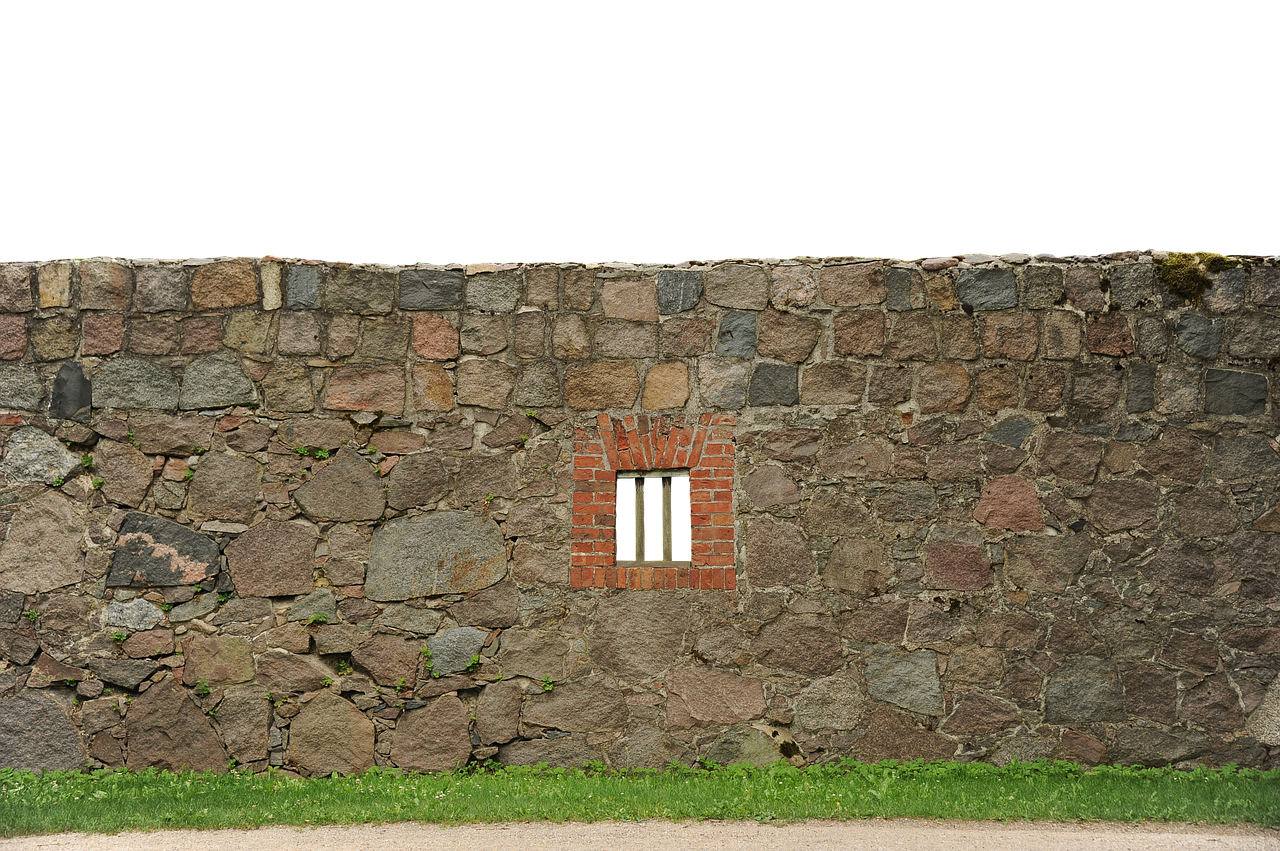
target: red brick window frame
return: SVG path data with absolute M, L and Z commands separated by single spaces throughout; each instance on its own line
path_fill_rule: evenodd
M 699 589 L 736 589 L 736 578 L 733 496 L 735 457 L 732 414 L 704 414 L 696 418 L 629 415 L 616 419 L 600 413 L 595 427 L 576 428 L 574 446 L 574 484 L 570 579 L 572 588 L 607 588 L 632 590 Z M 616 492 L 618 472 L 687 470 L 690 481 L 691 562 L 689 567 L 616 566 Z

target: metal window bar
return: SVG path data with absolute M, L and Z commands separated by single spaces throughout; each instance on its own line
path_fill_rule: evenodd
M 631 554 L 629 545 L 632 540 L 623 525 L 626 521 L 620 509 L 618 516 L 618 565 L 623 566 L 638 564 L 661 566 L 687 566 L 691 562 L 687 560 L 675 561 L 673 555 L 674 549 L 673 478 L 687 479 L 687 471 L 674 471 L 665 473 L 655 473 L 619 474 L 618 493 L 622 493 L 624 478 L 634 478 L 634 561 L 623 557 Z M 649 532 L 647 522 L 660 521 L 661 558 L 650 558 L 652 547 L 648 545 Z M 653 506 L 646 510 L 646 491 L 650 491 L 650 498 L 657 496 L 660 500 L 660 511 L 655 511 L 659 506 Z M 660 491 L 656 488 L 646 486 L 646 482 L 660 483 Z M 656 528 L 651 532 L 658 533 Z

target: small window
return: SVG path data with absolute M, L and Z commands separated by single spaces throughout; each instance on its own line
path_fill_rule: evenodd
M 688 470 L 618 473 L 616 491 L 616 557 L 618 567 L 640 566 L 687 567 L 691 562 L 691 526 L 690 483 Z

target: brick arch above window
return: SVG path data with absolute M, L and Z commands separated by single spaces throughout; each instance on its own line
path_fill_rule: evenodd
M 614 418 L 600 413 L 594 427 L 576 428 L 574 446 L 574 505 L 571 539 L 570 583 L 573 588 L 612 588 L 636 590 L 695 589 L 736 589 L 736 578 L 733 499 L 735 454 L 733 438 L 734 416 L 727 414 L 703 414 L 694 418 L 636 415 Z M 616 562 L 616 489 L 618 472 L 688 469 L 690 482 L 691 563 L 689 567 L 617 567 Z

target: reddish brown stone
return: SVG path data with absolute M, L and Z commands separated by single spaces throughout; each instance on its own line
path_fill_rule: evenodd
M 867 386 L 866 401 L 875 404 L 895 404 L 905 401 L 910 397 L 913 377 L 911 368 L 876 365 L 872 367 Z
M 375 468 L 350 449 L 344 449 L 318 469 L 310 480 L 294 492 L 294 498 L 306 514 L 314 520 L 365 521 L 377 519 L 385 511 L 385 495 L 382 481 Z
M 413 350 L 429 360 L 438 361 L 451 361 L 458 357 L 458 332 L 445 317 L 434 314 L 414 314 L 413 319 Z
M 926 568 L 924 588 L 973 591 L 982 589 L 992 582 L 992 568 L 981 547 L 951 542 L 932 543 L 927 547 L 925 564 Z
M 471 405 L 492 409 L 504 408 L 514 386 L 514 371 L 507 364 L 496 361 L 473 359 L 461 363 L 457 370 L 457 403 L 463 405 Z
M 83 355 L 109 355 L 122 350 L 124 337 L 124 318 L 120 315 L 110 314 L 104 315 L 85 316 L 82 321 L 83 338 L 81 351 Z
M 354 353 L 358 341 L 359 327 L 359 317 L 339 313 L 330 319 L 327 331 L 326 350 L 327 356 L 332 359 L 347 357 Z
M 127 309 L 129 300 L 132 294 L 132 275 L 128 267 L 110 261 L 100 260 L 91 260 L 80 262 L 81 296 L 81 308 L 89 310 L 107 310 L 122 311 Z
M 1080 266 L 1067 269 L 1064 278 L 1065 292 L 1072 305 L 1086 312 L 1097 312 L 1105 310 L 1107 306 L 1107 298 L 1101 287 L 1101 277 L 1098 268 L 1093 266 Z
M 1064 730 L 1059 753 L 1061 758 L 1088 766 L 1097 765 L 1103 763 L 1106 757 L 1106 747 L 1104 743 L 1094 737 L 1072 730 Z
M 229 568 L 237 593 L 243 597 L 270 597 L 309 594 L 314 588 L 313 578 L 314 552 L 318 537 L 318 531 L 312 525 L 267 520 L 247 531 L 226 546 L 225 550 Z
M 364 772 L 374 765 L 375 728 L 372 721 L 350 703 L 331 690 L 324 690 L 306 705 L 291 723 L 287 761 L 305 774 L 323 776 L 336 772 L 343 774 Z
M 207 264 L 196 267 L 191 280 L 191 297 L 197 309 L 235 307 L 253 304 L 259 300 L 257 273 L 252 263 L 244 258 Z
M 202 683 L 213 686 L 247 682 L 254 678 L 254 660 L 248 640 L 243 637 L 190 635 L 182 640 L 185 659 L 183 674 L 184 682 L 192 687 Z
M 696 724 L 734 724 L 752 720 L 765 714 L 766 704 L 761 680 L 745 678 L 732 673 L 705 669 L 677 669 L 669 675 L 666 682 L 671 699 L 667 703 L 668 725 L 674 728 L 692 726 Z
M 11 360 L 21 358 L 25 353 L 27 342 L 24 317 L 17 315 L 5 315 L 0 317 L 0 360 Z
M 174 634 L 170 629 L 158 628 L 135 633 L 122 643 L 122 649 L 129 658 L 142 658 L 172 654 L 175 648 Z
M 277 353 L 287 355 L 318 355 L 321 349 L 320 340 L 322 328 L 318 315 L 311 311 L 286 311 L 279 314 L 277 340 Z
M 873 763 L 887 759 L 904 760 L 918 759 L 931 760 L 942 760 L 954 758 L 957 744 L 945 736 L 927 729 L 922 724 L 900 713 L 881 707 L 862 721 L 868 733 L 856 743 L 852 754 L 862 762 Z
M 229 759 L 216 734 L 208 717 L 193 702 L 186 691 L 172 678 L 154 685 L 132 702 L 124 719 L 128 745 L 127 767 L 135 771 L 151 768 L 175 772 L 180 770 L 221 772 L 226 771 Z
M 18 313 L 30 311 L 34 307 L 31 290 L 31 269 L 28 265 L 12 264 L 0 264 L 0 311 Z
M 393 635 L 377 634 L 365 639 L 352 654 L 353 662 L 365 670 L 375 681 L 384 686 L 397 687 L 402 684 L 411 691 L 416 684 L 417 666 L 422 655 L 421 650 L 423 642 Z
M 1144 449 L 1138 460 L 1143 468 L 1159 479 L 1186 484 L 1196 484 L 1201 480 L 1205 464 L 1203 440 L 1187 430 L 1168 426 L 1161 435 Z
M 1224 535 L 1234 531 L 1240 526 L 1239 510 L 1229 493 L 1213 490 L 1194 490 L 1174 497 L 1174 503 L 1179 528 L 1183 535 L 1193 538 Z M 1261 520 L 1254 524 L 1254 529 L 1260 529 Z
M 1185 692 L 1178 712 L 1179 718 L 1201 725 L 1210 730 L 1229 732 L 1239 730 L 1245 726 L 1239 698 L 1225 674 L 1213 674 Z
M 181 325 L 182 337 L 182 353 L 187 354 L 197 354 L 221 351 L 223 338 L 222 318 L 218 316 L 208 316 L 206 317 L 196 317 L 183 321 Z
M 747 536 L 747 573 L 754 587 L 760 588 L 806 582 L 814 570 L 813 558 L 808 542 L 800 528 L 792 524 L 774 520 L 767 517 L 758 517 L 750 519 Z
M 217 518 L 239 522 L 248 522 L 255 508 L 260 485 L 261 471 L 257 462 L 251 457 L 239 456 L 221 452 L 210 452 L 202 457 L 191 484 L 188 501 L 188 512 L 195 517 Z
M 1088 513 L 1091 520 L 1104 532 L 1108 534 L 1121 530 L 1137 528 L 1155 520 L 1159 496 L 1159 488 L 1152 482 L 1136 479 L 1116 479 L 1098 483 L 1088 501 Z
M 1018 360 L 1032 360 L 1035 356 L 1038 344 L 1037 326 L 1035 315 L 1028 313 L 998 313 L 989 315 L 986 319 L 983 330 L 983 352 L 988 357 L 1000 357 Z
M 715 326 L 713 320 L 706 318 L 671 318 L 660 325 L 660 351 L 663 357 L 688 357 L 701 355 L 710 351 L 711 336 Z
M 1091 484 L 1096 476 L 1104 446 L 1102 442 L 1086 435 L 1060 432 L 1054 432 L 1046 436 L 1042 444 L 1041 457 L 1044 462 L 1058 477 L 1083 484 Z
M 762 466 L 743 480 L 742 486 L 754 505 L 760 509 L 766 509 L 777 505 L 794 504 L 800 501 L 799 491 L 779 466 Z
M 108 500 L 125 506 L 136 507 L 141 504 L 152 482 L 153 470 L 152 460 L 132 446 L 104 439 L 99 441 L 94 452 L 94 475 L 102 479 L 101 491 Z
M 970 317 L 962 315 L 943 315 L 940 326 L 940 357 L 945 359 L 972 360 L 979 356 L 978 332 L 976 322 Z
M 414 406 L 415 410 L 435 411 L 447 411 L 452 409 L 454 405 L 452 380 L 448 371 L 438 364 L 421 363 L 413 365 Z
M 636 280 L 608 279 L 603 282 L 601 294 L 601 304 L 606 317 L 645 322 L 656 322 L 658 318 L 656 279 L 651 277 Z
M 166 355 L 175 353 L 178 349 L 179 327 L 177 323 L 171 320 L 159 319 L 161 320 L 135 320 L 130 322 L 128 338 L 128 350 L 135 353 L 147 355 Z
M 885 351 L 886 357 L 899 361 L 923 360 L 927 361 L 934 360 L 937 356 L 936 333 L 930 316 L 923 312 L 913 312 L 894 316 Z
M 954 712 L 942 725 L 942 730 L 952 735 L 982 736 L 1016 726 L 1019 721 L 1018 713 L 1012 708 L 984 694 L 977 692 L 972 692 L 963 696 Z
M 819 270 L 819 286 L 824 301 L 830 306 L 853 306 L 882 303 L 886 294 L 885 269 L 882 261 L 826 266 Z
M 800 403 L 808 405 L 844 404 L 855 404 L 861 401 L 867 373 L 865 367 L 857 363 L 838 361 L 828 361 L 803 368 L 800 381 Z M 906 389 L 909 394 L 909 382 Z M 904 371 L 909 377 L 909 371 Z
M 1010 365 L 998 364 L 982 370 L 977 377 L 974 389 L 974 401 L 982 410 L 993 413 L 1005 408 L 1018 407 L 1018 378 L 1016 367 Z
M 835 350 L 837 354 L 856 357 L 877 356 L 883 354 L 885 339 L 885 315 L 877 310 L 863 310 L 838 313 L 835 318 Z
M 941 411 L 958 412 L 963 410 L 969 398 L 970 392 L 970 376 L 961 365 L 950 363 L 926 364 L 920 371 L 918 397 L 922 413 L 929 413 Z
M 329 380 L 323 405 L 330 410 L 353 411 L 374 411 L 395 416 L 403 414 L 405 394 L 405 379 L 403 366 L 349 366 L 336 368 Z
M 1053 411 L 1062 406 L 1068 391 L 1069 373 L 1065 367 L 1051 364 L 1035 364 L 1028 368 L 1025 386 L 1026 406 L 1031 411 Z
M 1041 531 L 1044 527 L 1038 498 L 1033 484 L 1019 476 L 1002 476 L 989 482 L 984 486 L 978 503 L 974 510 L 974 517 L 981 523 L 990 527 L 1015 531 Z
M 1098 316 L 1090 317 L 1086 324 L 1086 336 L 1090 352 L 1094 353 L 1119 357 L 1134 353 L 1134 343 L 1127 320 L 1122 314 L 1109 313 Z
M 927 477 L 936 481 L 956 481 L 971 480 L 982 474 L 981 457 L 981 449 L 975 445 L 942 445 L 928 455 L 927 470 Z
M 762 357 L 772 358 L 791 363 L 800 363 L 807 359 L 812 352 L 822 329 L 816 319 L 768 309 L 759 316 L 758 323 L 757 352 Z
M 405 770 L 426 772 L 453 771 L 467 762 L 471 754 L 471 743 L 467 712 L 455 693 L 439 696 L 426 707 L 410 711 L 398 720 L 390 757 L 395 765 Z

